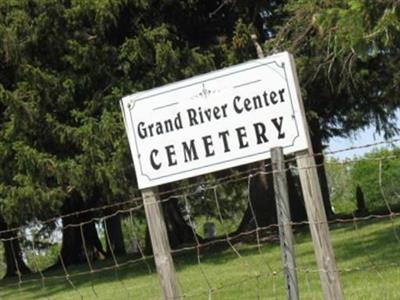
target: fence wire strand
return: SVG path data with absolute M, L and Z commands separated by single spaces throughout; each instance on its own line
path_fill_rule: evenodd
M 216 211 L 217 219 L 222 229 L 222 235 L 209 239 L 201 239 L 193 212 L 187 209 L 187 221 L 192 233 L 194 242 L 171 250 L 171 254 L 181 265 L 180 256 L 193 253 L 195 264 L 203 283 L 198 287 L 186 289 L 190 280 L 184 283 L 182 277 L 178 275 L 179 284 L 185 298 L 195 298 L 201 296 L 212 299 L 225 291 L 253 282 L 255 299 L 278 299 L 283 293 L 283 269 L 275 266 L 272 255 L 266 247 L 271 241 L 276 244 L 276 237 L 270 238 L 279 228 L 279 224 L 270 224 L 266 226 L 260 226 L 250 193 L 252 182 L 257 176 L 272 176 L 274 172 L 265 169 L 271 164 L 267 162 L 256 167 L 252 166 L 219 178 L 202 180 L 195 183 L 171 188 L 159 193 L 160 200 L 152 204 L 163 205 L 175 199 L 182 201 L 186 208 L 191 207 L 191 202 L 198 192 L 194 189 L 202 185 L 204 192 L 211 192 Z M 46 226 L 71 217 L 77 218 L 89 213 L 93 214 L 90 219 L 84 219 L 80 222 L 71 222 L 63 225 L 62 229 L 79 230 L 84 256 L 81 260 L 88 270 L 76 270 L 69 267 L 60 251 L 57 255 L 60 272 L 48 271 L 41 268 L 39 258 L 41 251 L 31 233 L 31 223 L 0 231 L 0 242 L 9 244 L 13 261 L 16 267 L 16 281 L 2 285 L 3 288 L 14 286 L 18 288 L 18 293 L 22 293 L 25 285 L 36 284 L 41 288 L 44 299 L 51 299 L 48 292 L 53 281 L 64 280 L 76 297 L 71 298 L 86 299 L 82 284 L 76 284 L 78 277 L 87 276 L 92 296 L 97 299 L 104 296 L 97 287 L 100 277 L 95 275 L 105 272 L 113 272 L 115 276 L 114 284 L 118 284 L 117 289 L 129 298 L 144 297 L 157 299 L 159 289 L 152 284 L 142 285 L 138 289 L 124 281 L 126 276 L 121 274 L 122 268 L 144 268 L 146 276 L 155 277 L 155 269 L 152 262 L 154 256 L 146 252 L 143 246 L 143 239 L 139 236 L 134 214 L 143 214 L 144 208 L 141 197 L 132 197 L 128 200 L 57 216 L 37 222 L 40 226 Z M 374 257 L 370 254 L 360 224 L 369 224 L 376 221 L 389 220 L 394 237 L 399 246 L 398 220 L 400 212 L 393 208 L 385 189 L 384 180 L 384 161 L 400 160 L 398 155 L 348 159 L 340 161 L 335 160 L 313 165 L 305 168 L 317 168 L 330 164 L 346 167 L 361 161 L 376 161 L 378 165 L 378 182 L 381 199 L 388 213 L 373 213 L 365 215 L 357 215 L 352 212 L 351 216 L 334 218 L 327 221 L 330 226 L 343 226 L 351 229 L 354 241 L 359 241 L 362 254 L 368 263 L 362 266 L 350 267 L 338 267 L 338 272 L 344 274 L 354 272 L 372 272 L 382 282 L 388 280 L 382 272 L 383 268 L 399 268 L 399 263 L 375 261 Z M 236 186 L 242 184 L 247 191 L 244 201 L 255 227 L 237 232 L 228 232 L 223 205 L 224 199 L 220 199 L 219 194 L 227 186 Z M 213 274 L 206 262 L 219 253 L 213 253 L 210 248 L 225 245 L 222 249 L 233 253 L 243 274 L 240 278 L 225 282 Z M 135 255 L 129 254 L 123 259 L 116 254 L 107 223 L 112 218 L 120 218 L 128 223 L 128 238 L 135 250 Z M 102 225 L 105 243 L 110 257 L 102 264 L 94 260 L 95 254 L 91 248 L 85 227 Z M 302 290 L 312 299 L 316 298 L 313 292 L 313 275 L 321 271 L 316 266 L 308 267 L 309 262 L 298 260 L 301 266 L 297 266 L 296 270 L 303 280 L 304 286 Z M 19 256 L 13 244 L 22 245 L 25 240 L 30 244 L 30 256 L 37 276 L 25 275 L 20 268 Z M 399 142 L 400 138 L 393 140 L 326 152 L 327 156 L 339 153 Z M 254 250 L 263 263 L 262 267 L 241 252 L 244 244 L 254 245 Z M 304 225 L 310 225 L 310 221 L 289 222 L 293 229 L 303 232 Z M 295 160 L 290 157 L 284 161 L 288 166 L 284 171 L 298 171 L 300 168 L 292 164 Z M 296 247 L 302 242 L 295 241 Z M 346 185 L 345 190 L 351 189 Z M 318 153 L 313 156 L 322 155 Z

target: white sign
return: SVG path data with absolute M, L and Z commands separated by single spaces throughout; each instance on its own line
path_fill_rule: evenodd
M 271 147 L 283 146 L 285 154 L 307 149 L 307 140 L 304 128 L 304 117 L 293 65 L 290 54 L 285 52 L 272 56 L 252 61 L 150 90 L 124 97 L 121 102 L 125 125 L 134 162 L 138 184 L 141 189 L 245 164 L 269 158 Z

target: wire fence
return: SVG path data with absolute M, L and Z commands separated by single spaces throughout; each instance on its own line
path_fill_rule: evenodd
M 267 163 L 239 168 L 224 174 L 160 190 L 158 203 L 149 205 L 161 205 L 166 218 L 179 285 L 183 298 L 198 299 L 281 299 L 285 297 L 284 281 L 279 249 L 278 225 L 276 220 L 272 187 L 257 191 L 258 197 L 265 198 L 265 202 L 256 199 L 254 191 L 261 177 L 267 178 L 274 174 Z M 0 267 L 0 272 L 6 273 L 6 267 L 15 266 L 14 276 L 7 277 L 0 281 L 0 298 L 8 299 L 160 299 L 160 290 L 144 216 L 144 208 L 141 197 L 132 197 L 128 200 L 56 216 L 0 231 L 1 250 L 7 263 Z M 325 168 L 328 175 L 329 190 L 335 216 L 328 220 L 331 231 L 335 255 L 345 296 L 352 299 L 378 298 L 380 294 L 389 299 L 400 297 L 395 286 L 399 274 L 400 252 L 400 190 L 396 181 L 400 179 L 400 155 L 396 151 L 378 152 L 374 155 L 342 160 L 329 159 L 333 154 L 397 143 L 398 139 L 390 141 L 326 152 L 324 162 L 310 167 Z M 295 233 L 296 272 L 299 279 L 300 297 L 306 299 L 321 299 L 318 275 L 319 270 L 315 263 L 308 227 L 310 223 L 305 217 L 293 217 L 290 223 Z M 292 186 L 294 193 L 300 193 L 295 179 L 299 169 L 292 157 L 286 157 L 286 170 L 294 179 Z M 118 250 L 115 228 L 121 228 L 119 237 L 125 251 Z M 75 247 L 64 249 L 68 237 L 76 240 Z M 357 186 L 364 189 L 365 195 L 356 194 Z M 297 194 L 294 201 L 301 201 L 301 194 Z M 28 267 L 33 272 L 27 273 L 23 266 Z M 117 227 L 109 226 L 117 220 Z M 70 255 L 78 260 L 71 261 Z M 365 281 L 371 283 L 365 288 Z M 99 245 L 94 237 L 98 237 Z

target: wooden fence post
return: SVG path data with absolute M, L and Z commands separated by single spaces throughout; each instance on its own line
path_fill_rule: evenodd
M 306 150 L 295 152 L 296 159 L 308 220 L 317 264 L 319 271 L 319 275 L 324 299 L 329 300 L 342 300 L 343 296 L 334 254 L 331 243 L 325 209 L 324 209 L 321 189 L 316 167 L 309 129 L 305 113 L 304 105 L 301 97 L 301 93 L 294 60 L 293 56 L 290 54 L 290 62 L 294 76 L 297 94 L 299 97 L 299 103 L 305 131 L 308 146 Z
M 329 229 L 325 211 L 322 200 L 322 195 L 313 154 L 308 151 L 302 151 L 296 154 L 296 159 L 302 188 L 311 234 L 313 240 L 314 248 L 317 264 L 319 269 L 319 273 L 324 299 L 335 300 L 343 299 L 335 258 L 329 235 Z
M 163 297 L 165 300 L 170 299 L 181 299 L 177 282 L 175 269 L 171 255 L 171 251 L 164 219 L 161 209 L 159 201 L 157 201 L 157 195 L 158 193 L 157 188 L 150 188 L 142 190 L 143 202 L 151 240 L 153 252 L 157 270 L 159 276 Z
M 286 286 L 286 291 L 287 299 L 291 300 L 295 300 L 299 299 L 298 284 L 297 280 L 295 258 L 293 245 L 294 241 L 292 229 L 290 222 L 291 220 L 289 202 L 289 197 L 287 180 L 284 161 L 284 157 L 282 147 L 271 148 L 271 158 L 273 174 L 274 187 L 279 231 L 281 251 L 281 255 Z

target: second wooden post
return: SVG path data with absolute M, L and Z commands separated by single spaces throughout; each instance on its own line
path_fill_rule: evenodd
M 271 159 L 273 172 L 273 177 L 277 215 L 279 230 L 282 262 L 286 287 L 286 291 L 287 299 L 291 300 L 295 300 L 299 299 L 298 286 L 294 250 L 294 241 L 292 229 L 290 222 L 291 222 L 287 179 L 285 170 L 284 157 L 282 147 L 271 148 Z

